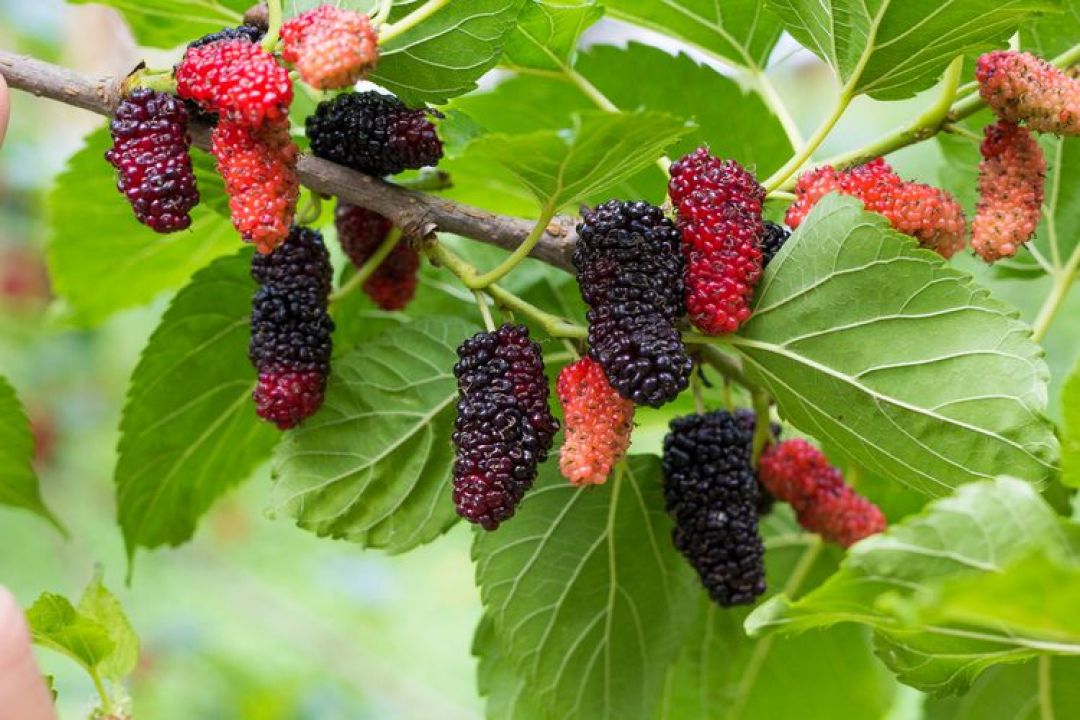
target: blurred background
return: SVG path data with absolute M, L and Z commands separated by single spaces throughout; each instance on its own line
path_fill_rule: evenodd
M 468 554 L 469 528 L 459 525 L 439 541 L 399 558 L 316 537 L 263 513 L 270 483 L 266 467 L 220 502 L 203 521 L 194 541 L 178 549 L 139 553 L 133 585 L 124 586 L 125 556 L 116 524 L 112 480 L 118 424 L 129 375 L 168 300 L 120 314 L 93 331 L 72 330 L 51 307 L 44 252 L 49 227 L 43 200 L 52 180 L 85 134 L 104 123 L 98 116 L 14 92 L 12 123 L 0 157 L 0 373 L 12 381 L 32 418 L 38 442 L 38 466 L 47 502 L 67 524 L 73 539 L 66 541 L 31 514 L 0 508 L 0 580 L 27 606 L 44 590 L 77 597 L 99 562 L 142 640 L 142 659 L 130 689 L 139 717 L 169 720 L 184 718 L 274 720 L 308 718 L 455 719 L 482 717 L 469 648 L 480 608 Z M 49 0 L 0 0 L 0 48 L 24 52 L 91 74 L 126 74 L 143 57 L 118 15 L 106 8 Z M 777 48 L 770 74 L 807 135 L 829 107 L 836 89 L 829 71 L 786 37 Z M 822 149 L 824 155 L 854 147 L 914 116 L 929 100 L 926 96 L 887 105 L 860 98 Z M 59 655 L 40 652 L 44 672 L 55 675 L 63 718 L 84 718 L 93 703 L 94 691 L 81 671 Z M 1080 353 L 1075 322 L 1079 302 L 1073 296 L 1050 334 L 1046 350 L 1053 375 L 1051 415 L 1058 416 L 1059 383 Z M 1030 320 L 1048 288 L 1043 280 L 999 280 L 968 257 L 958 261 Z M 902 176 L 936 183 L 943 158 L 938 143 L 929 141 L 889 158 Z M 631 38 L 673 49 L 667 41 L 604 19 L 587 33 L 585 43 L 622 43 Z M 638 451 L 655 451 L 663 426 L 635 438 Z

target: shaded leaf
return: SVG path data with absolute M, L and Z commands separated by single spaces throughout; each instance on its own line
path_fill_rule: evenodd
M 997 666 L 986 671 L 963 697 L 929 698 L 925 706 L 925 720 L 1042 720 L 1080 717 L 1080 686 L 1074 681 L 1080 674 L 1080 658 L 1054 657 L 1044 656 L 1038 660 L 1012 665 Z
M 34 455 L 34 440 L 30 423 L 13 389 L 6 379 L 0 376 L 0 504 L 30 511 L 47 520 L 63 533 L 64 528 L 43 501 L 37 476 L 32 466 Z

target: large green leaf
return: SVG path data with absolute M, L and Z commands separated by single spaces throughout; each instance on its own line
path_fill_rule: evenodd
M 0 376 L 0 504 L 28 510 L 47 520 L 63 532 L 63 528 L 58 520 L 46 506 L 42 498 L 37 476 L 32 466 L 34 455 L 34 440 L 29 421 L 13 389 L 6 379 Z
M 1024 24 L 1020 29 L 1021 47 L 1044 58 L 1049 59 L 1073 47 L 1080 36 L 1080 0 L 1063 0 L 1063 13 L 1048 14 L 1034 22 Z
M 1080 675 L 1080 658 L 1054 657 L 1044 656 L 1038 660 L 1016 665 L 1004 665 L 989 669 L 976 681 L 971 690 L 961 697 L 930 698 L 925 705 L 925 720 L 1062 720 L 1080 717 L 1080 685 L 1075 681 Z
M 133 374 L 120 428 L 119 455 L 116 472 L 118 516 L 130 559 L 138 548 L 182 544 L 192 536 L 198 519 L 218 497 L 246 477 L 267 458 L 279 435 L 277 430 L 257 418 L 251 398 L 256 376 L 247 358 L 252 297 L 256 287 L 249 274 L 252 251 L 247 249 L 237 255 L 219 259 L 195 275 L 190 284 L 177 294 L 148 343 Z
M 1041 653 L 1080 654 L 1080 643 L 1069 637 L 1062 641 L 1059 627 L 1047 628 L 1056 621 L 1046 618 L 1038 628 L 1030 620 L 1039 595 L 1055 593 L 1050 575 L 1016 599 L 1007 594 L 982 597 L 979 604 L 972 602 L 968 583 L 984 583 L 987 589 L 1009 585 L 1014 592 L 1017 583 L 997 577 L 1024 567 L 1016 562 L 1037 552 L 1074 563 L 1078 544 L 1075 526 L 1069 528 L 1027 483 L 1009 478 L 964 485 L 954 496 L 931 503 L 925 511 L 853 546 L 839 571 L 819 587 L 796 601 L 779 595 L 758 608 L 747 618 L 746 627 L 754 635 L 770 630 L 789 633 L 846 622 L 863 623 L 875 629 L 881 657 L 905 683 L 940 694 L 965 690 L 985 669 L 999 663 L 1024 661 Z M 1043 598 L 1041 608 L 1059 616 L 1068 605 Z M 953 588 L 948 582 L 964 583 Z
M 447 2 L 437 11 L 380 47 L 381 55 L 378 66 L 370 78 L 392 91 L 409 104 L 440 103 L 474 89 L 479 78 L 497 63 L 507 37 L 512 30 L 525 0 L 471 0 L 467 2 Z M 401 3 L 403 10 L 421 11 L 423 1 Z M 410 22 L 406 14 L 398 22 Z
M 434 316 L 395 328 L 336 359 L 323 410 L 299 429 L 289 432 L 276 453 L 274 507 L 296 518 L 298 525 L 319 535 L 339 538 L 400 553 L 440 536 L 456 519 L 449 485 L 453 453 L 450 442 L 457 390 L 452 372 L 457 345 L 479 328 L 457 317 Z
M 600 488 L 575 489 L 560 476 L 554 462 L 546 464 L 535 489 L 528 494 L 516 516 L 494 533 L 477 533 L 473 551 L 482 598 L 501 652 L 524 678 L 532 706 L 542 708 L 547 718 L 652 718 L 668 664 L 674 659 L 699 591 L 691 570 L 670 544 L 671 523 L 663 509 L 659 462 L 656 456 L 632 456 L 626 468 Z
M 1068 487 L 1080 487 L 1080 363 L 1078 363 L 1070 373 L 1063 387 L 1062 396 L 1063 427 L 1062 432 L 1061 482 Z
M 121 12 L 139 43 L 146 46 L 169 48 L 184 44 L 201 36 L 219 30 L 224 26 L 234 26 L 241 23 L 244 11 L 254 5 L 250 0 L 67 0 L 75 4 L 105 4 Z
M 1013 311 L 933 253 L 919 248 L 911 238 L 890 229 L 884 218 L 864 211 L 855 199 L 832 195 L 822 200 L 771 264 L 758 289 L 753 316 L 731 341 L 745 357 L 748 372 L 774 395 L 783 416 L 801 430 L 843 449 L 850 458 L 873 473 L 902 483 L 929 496 L 941 496 L 960 484 L 1006 473 L 1039 484 L 1053 475 L 1058 448 L 1052 425 L 1043 417 L 1048 373 L 1040 350 Z
M 66 170 L 57 180 L 48 202 L 51 232 L 48 254 L 50 274 L 57 295 L 69 303 L 75 322 L 84 325 L 96 325 L 116 311 L 149 302 L 162 292 L 185 284 L 193 272 L 216 257 L 235 250 L 241 242 L 228 219 L 217 212 L 220 183 L 213 182 L 213 171 L 207 155 L 195 154 L 202 201 L 192 212 L 191 229 L 163 236 L 137 222 L 126 199 L 115 190 L 114 169 L 102 158 L 111 143 L 107 127 L 89 135 L 83 148 L 70 159 Z
M 766 10 L 765 3 L 759 0 L 667 0 L 660 2 L 654 0 L 604 0 L 605 9 L 612 16 L 643 26 L 688 42 L 732 64 L 752 69 L 764 68 L 782 30 L 781 24 L 775 16 Z
M 603 15 L 603 9 L 593 0 L 528 0 L 513 31 L 507 39 L 502 63 L 513 69 L 537 70 L 552 72 L 563 72 L 572 66 L 578 40 L 583 32 Z
M 1004 44 L 1020 25 L 1033 20 L 1038 12 L 1059 9 L 1058 0 L 917 0 L 768 0 L 767 5 L 782 17 L 786 28 L 798 41 L 828 62 L 847 89 L 854 94 L 867 94 L 878 99 L 901 99 L 932 86 L 952 59 L 961 54 L 974 55 Z

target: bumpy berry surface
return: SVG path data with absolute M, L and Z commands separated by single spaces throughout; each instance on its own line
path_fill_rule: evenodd
M 281 27 L 282 55 L 287 62 L 293 63 L 304 81 L 316 89 L 335 89 L 353 85 L 375 66 L 378 58 L 377 35 L 371 26 L 367 15 L 328 4 L 324 4 L 286 21 Z
M 254 396 L 258 415 L 284 429 L 291 428 L 318 410 L 322 405 L 332 349 L 331 336 L 334 326 L 327 311 L 332 274 L 329 256 L 319 233 L 306 228 L 294 227 L 285 243 L 268 255 L 256 254 L 252 262 L 251 274 L 260 287 L 253 299 L 249 357 L 258 372 L 259 380 Z
M 995 51 L 980 56 L 976 68 L 976 77 L 979 83 L 981 96 L 1000 117 L 1013 123 L 1024 122 L 1034 130 L 1062 135 L 1080 135 L 1080 82 L 1041 58 L 1026 52 Z
M 383 310 L 400 310 L 405 308 L 412 299 L 417 287 L 420 262 L 419 251 L 400 241 L 385 259 L 364 283 L 363 291 Z M 390 220 L 375 212 L 339 201 L 335 215 L 335 222 L 342 249 L 358 269 L 364 265 L 390 233 L 392 226 Z
M 682 236 L 682 248 L 687 262 L 686 285 L 686 304 L 690 319 L 696 327 L 709 334 L 732 333 L 749 318 L 754 289 L 760 277 L 762 268 L 761 240 L 763 231 L 761 213 L 765 191 L 737 162 L 715 158 L 703 147 L 672 163 L 669 193 L 678 213 L 678 226 Z
M 792 439 L 770 446 L 763 452 L 758 469 L 759 480 L 776 498 L 789 503 L 795 511 L 800 525 L 808 530 L 819 534 L 826 540 L 847 547 L 867 536 L 884 531 L 887 520 L 877 507 L 845 484 L 841 472 L 830 464 L 820 450 L 802 439 Z
M 373 91 L 343 94 L 319 104 L 314 114 L 307 118 L 306 129 L 313 153 L 317 156 L 371 175 L 382 176 L 436 164 L 442 156 L 442 144 L 429 117 L 435 112 L 423 109 L 409 109 L 397 98 Z
M 453 369 L 460 390 L 452 439 L 456 452 L 453 477 L 453 500 L 460 516 L 491 531 L 512 515 L 535 478 L 538 465 L 546 456 L 558 426 L 547 406 L 548 388 L 539 347 L 529 339 L 526 327 L 506 324 L 493 332 L 482 332 L 465 341 L 458 349 L 459 360 Z
M 795 191 L 798 199 L 787 209 L 786 222 L 790 228 L 797 228 L 819 200 L 832 191 L 858 198 L 867 210 L 884 215 L 895 229 L 916 238 L 923 246 L 935 251 L 947 258 L 964 247 L 966 226 L 962 208 L 946 191 L 924 184 L 905 181 L 893 172 L 890 166 L 880 157 L 867 163 L 841 172 L 828 165 L 806 172 L 799 178 Z
M 161 234 L 187 229 L 191 223 L 189 212 L 200 201 L 189 153 L 191 139 L 188 133 L 188 115 L 183 102 L 171 95 L 139 87 L 119 104 L 110 126 L 113 146 L 104 156 L 118 171 L 118 189 L 127 197 L 139 221 Z
M 195 102 L 205 111 L 218 114 L 221 118 L 251 126 L 286 120 L 293 93 L 287 70 L 259 45 L 243 37 L 233 40 L 222 40 L 188 49 L 176 70 L 177 92 L 181 97 Z
M 714 601 L 725 607 L 752 603 L 765 589 L 764 546 L 758 525 L 759 492 L 751 464 L 753 425 L 752 415 L 733 415 L 724 410 L 706 414 L 683 417 L 672 421 L 669 433 L 665 439 L 663 461 L 665 503 L 675 522 L 673 537 L 675 546 L 696 570 L 705 588 Z
M 611 386 L 601 366 L 589 357 L 585 357 L 565 367 L 558 377 L 556 389 L 564 413 L 565 439 L 560 452 L 560 471 L 574 485 L 602 484 L 606 481 L 614 465 L 622 459 L 629 445 L 633 427 L 634 409 L 633 403 L 621 397 Z
M 763 232 L 761 244 L 762 262 L 762 268 L 767 267 L 771 261 L 787 241 L 790 236 L 790 232 L 782 225 L 767 220 L 763 222 Z
M 692 364 L 674 323 L 683 312 L 683 260 L 680 253 L 678 231 L 659 209 L 644 202 L 622 202 L 613 200 L 583 212 L 573 259 L 582 296 L 588 306 L 590 356 L 602 366 L 610 382 L 621 396 L 636 403 L 658 407 L 671 400 L 687 386 Z
M 217 170 L 223 179 L 229 199 L 232 222 L 245 241 L 254 243 L 259 252 L 268 253 L 281 244 L 289 234 L 299 192 L 299 181 L 296 170 L 298 149 L 289 136 L 289 120 L 271 123 L 258 129 L 222 119 L 213 129 L 211 151 L 217 161 Z
M 1028 241 L 1035 232 L 1041 218 L 1046 164 L 1040 145 L 1026 129 L 1003 120 L 984 128 L 985 138 L 981 145 L 983 159 L 979 167 L 979 200 L 972 228 L 972 247 L 987 263 L 1015 255 L 1022 244 Z
M 215 42 L 222 41 L 244 40 L 254 43 L 260 42 L 265 34 L 263 29 L 253 25 L 242 25 L 235 27 L 229 27 L 202 37 L 189 43 L 188 48 L 204 47 Z

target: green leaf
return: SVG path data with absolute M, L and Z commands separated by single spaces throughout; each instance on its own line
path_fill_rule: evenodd
M 752 69 L 763 69 L 783 29 L 776 17 L 765 9 L 765 3 L 758 0 L 667 0 L 660 2 L 653 0 L 604 0 L 603 4 L 607 13 L 614 17 L 649 28 L 685 41 L 734 65 Z
M 849 92 L 886 100 L 906 98 L 933 85 L 953 58 L 961 54 L 973 56 L 1005 44 L 1022 24 L 1034 21 L 1039 11 L 1056 11 L 1060 0 L 965 0 L 961 2 L 943 2 L 935 0 L 767 0 L 768 7 L 780 15 L 787 30 L 800 42 L 828 63 Z
M 1069 374 L 1062 391 L 1062 410 L 1063 416 L 1061 470 L 1060 480 L 1066 487 L 1080 487 L 1080 363 L 1078 363 Z
M 139 640 L 118 600 L 103 584 L 103 570 L 99 565 L 92 580 L 85 590 L 77 609 L 79 614 L 105 628 L 114 644 L 113 650 L 100 664 L 100 670 L 103 677 L 118 682 L 132 673 L 136 667 L 139 655 Z
M 1048 720 L 1080 717 L 1080 688 L 1074 680 L 1080 675 L 1080 658 L 1042 656 L 1039 660 L 1016 665 L 1004 665 L 989 669 L 975 682 L 971 690 L 962 697 L 930 698 L 925 705 L 925 720 Z
M 942 693 L 964 691 L 983 670 L 998 663 L 1022 661 L 1043 652 L 1079 652 L 1080 645 L 1055 646 L 1048 638 L 1000 623 L 971 624 L 972 611 L 963 622 L 943 618 L 940 623 L 919 623 L 910 603 L 940 591 L 944 583 L 964 577 L 994 583 L 988 576 L 1007 572 L 1014 561 L 1040 551 L 1056 556 L 1073 556 L 1077 546 L 1077 532 L 1068 529 L 1030 485 L 1010 478 L 964 485 L 951 497 L 933 502 L 923 512 L 853 546 L 837 574 L 796 602 L 779 595 L 753 611 L 745 623 L 752 636 L 768 630 L 790 633 L 846 622 L 857 622 L 874 627 L 881 657 L 902 681 L 925 691 Z M 1021 603 L 1013 610 L 1000 612 L 1001 617 L 1024 615 Z M 1047 587 L 1032 589 L 1032 593 L 1050 593 Z M 1005 607 L 1008 597 L 994 596 Z
M 267 458 L 280 433 L 257 418 L 251 398 L 256 376 L 247 358 L 252 297 L 256 284 L 248 277 L 252 251 L 246 248 L 239 254 L 220 259 L 195 275 L 190 284 L 177 294 L 148 343 L 133 374 L 121 424 L 116 473 L 118 516 L 130 560 L 138 547 L 182 544 L 193 535 L 198 519 L 220 495 L 245 478 Z
M 441 9 L 381 46 L 379 64 L 371 79 L 395 93 L 408 104 L 417 105 L 427 102 L 439 104 L 475 88 L 477 80 L 497 63 L 507 37 L 512 30 L 525 0 L 471 0 L 467 2 L 446 2 Z M 420 9 L 423 2 L 401 3 L 408 10 Z
M 137 0 L 67 0 L 75 4 L 103 4 L 114 8 L 121 12 L 140 45 L 165 48 L 172 48 L 228 26 L 240 25 L 244 11 L 253 4 L 250 0 Z
M 1025 23 L 1020 29 L 1021 47 L 1046 59 L 1050 59 L 1072 48 L 1080 35 L 1080 0 L 1063 0 L 1063 12 L 1059 14 L 1048 14 L 1031 23 Z
M 593 0 L 527 0 L 516 25 L 506 42 L 502 63 L 513 69 L 520 69 L 563 72 L 572 66 L 578 41 L 582 33 L 603 15 L 603 9 Z
M 1043 415 L 1048 374 L 1041 352 L 1013 311 L 933 253 L 918 248 L 914 240 L 889 228 L 885 218 L 863 211 L 857 200 L 833 195 L 822 200 L 773 261 L 758 289 L 753 316 L 731 341 L 745 357 L 748 372 L 775 397 L 782 415 L 800 430 L 843 449 L 850 458 L 868 470 L 930 496 L 941 496 L 960 484 L 1006 473 L 1039 484 L 1052 476 L 1058 448 L 1052 426 Z
M 63 596 L 52 593 L 43 593 L 27 611 L 27 619 L 30 629 L 32 641 L 40 646 L 47 647 L 70 657 L 90 673 L 97 673 L 97 667 L 109 657 L 115 648 L 115 644 L 108 631 L 101 623 L 82 614 Z
M 577 115 L 575 129 L 570 133 L 546 130 L 523 135 L 486 135 L 469 145 L 469 155 L 504 166 L 534 195 L 542 206 L 558 208 L 603 192 L 652 163 L 663 154 L 666 148 L 690 130 L 683 121 L 664 113 L 647 111 L 615 113 L 593 111 Z
M 51 227 L 48 261 L 55 292 L 69 304 L 77 324 L 95 326 L 116 311 L 152 301 L 159 293 L 184 285 L 194 271 L 222 254 L 235 251 L 241 242 L 228 219 L 215 210 L 214 182 L 202 180 L 213 172 L 206 155 L 196 154 L 196 172 L 199 177 L 202 202 L 192 212 L 192 228 L 164 236 L 137 222 L 126 199 L 116 191 L 114 172 L 102 156 L 111 144 L 107 127 L 92 133 L 55 183 L 48 202 Z
M 663 509 L 659 462 L 656 456 L 632 456 L 625 470 L 598 488 L 578 489 L 564 482 L 554 462 L 544 466 L 536 488 L 527 495 L 516 516 L 494 533 L 477 533 L 473 551 L 482 600 L 507 663 L 511 663 L 526 681 L 531 703 L 553 718 L 652 718 L 668 664 L 674 659 L 699 590 L 692 571 L 670 544 L 671 523 Z
M 37 476 L 32 466 L 34 455 L 34 441 L 29 420 L 11 385 L 0 375 L 0 504 L 30 511 L 47 520 L 63 533 L 64 527 L 47 507 L 42 498 Z
M 472 653 L 478 660 L 477 674 L 478 693 L 486 699 L 486 717 L 490 720 L 539 720 L 545 716 L 532 702 L 526 682 L 504 655 L 495 633 L 494 622 L 485 614 L 478 624 L 473 642 Z
M 323 410 L 302 427 L 288 433 L 275 454 L 274 508 L 295 517 L 299 526 L 322 536 L 340 538 L 398 553 L 435 539 L 456 521 L 449 484 L 453 453 L 450 441 L 458 389 L 452 373 L 458 344 L 479 329 L 458 317 L 434 316 L 396 328 L 336 359 Z

